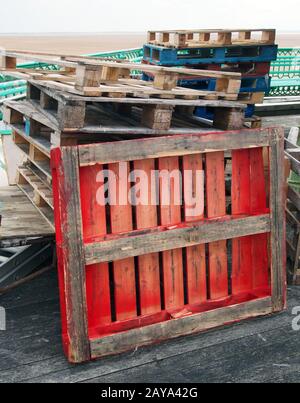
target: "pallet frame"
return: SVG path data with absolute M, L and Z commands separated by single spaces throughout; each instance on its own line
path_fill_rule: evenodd
M 208 76 L 217 80 L 220 84 L 219 86 L 226 95 L 233 97 L 238 95 L 238 88 L 241 77 L 239 73 L 208 71 L 204 72 L 200 70 L 189 71 L 186 69 L 180 69 L 172 67 L 162 67 L 97 59 L 90 57 L 82 57 L 54 55 L 46 59 L 40 56 L 38 52 L 20 52 L 5 50 L 0 50 L 0 54 L 3 66 L 2 70 L 4 73 L 24 79 L 47 80 L 54 82 L 67 90 L 75 94 L 89 96 L 100 96 L 104 93 L 111 97 L 115 97 L 119 94 L 126 96 L 127 93 L 132 94 L 137 94 L 141 97 L 152 95 L 161 96 L 197 96 L 197 92 L 187 91 L 177 88 L 177 82 L 180 75 L 187 74 L 201 76 Z M 63 69 L 55 72 L 42 70 L 42 71 L 23 69 L 18 69 L 16 66 L 16 58 L 27 59 L 60 65 Z M 146 72 L 152 72 L 155 77 L 152 85 L 143 84 L 141 81 L 130 78 L 130 74 L 136 70 Z M 198 92 L 198 96 L 201 96 L 201 92 Z
M 216 100 L 152 99 L 110 98 L 100 97 L 83 97 L 64 93 L 47 87 L 43 87 L 34 83 L 28 83 L 28 101 L 21 102 L 6 102 L 4 106 L 4 121 L 8 124 L 22 124 L 24 116 L 40 123 L 54 132 L 87 133 L 111 133 L 115 132 L 112 127 L 108 127 L 100 122 L 96 125 L 90 125 L 86 121 L 88 106 L 92 102 L 98 107 L 112 106 L 121 115 L 125 115 L 129 117 L 133 107 L 138 108 L 142 111 L 140 117 L 142 133 L 149 129 L 149 134 L 162 133 L 167 133 L 170 129 L 174 113 L 181 109 L 190 108 L 192 109 L 198 106 L 209 106 L 219 110 L 226 110 L 228 115 L 239 110 L 241 121 L 245 107 L 243 102 L 224 101 Z M 129 124 L 122 133 L 138 133 L 138 131 L 130 128 Z M 216 120 L 213 125 L 218 128 L 219 121 Z M 139 125 L 136 121 L 135 126 Z
M 291 260 L 292 264 L 292 268 L 290 273 L 291 283 L 293 285 L 300 285 L 300 221 L 298 216 L 300 211 L 300 194 L 290 185 L 288 185 L 287 200 L 286 215 L 287 213 L 287 221 L 291 226 L 295 228 L 294 237 L 293 241 L 290 241 L 287 237 L 287 255 Z M 285 155 L 289 162 L 289 166 L 292 171 L 299 175 L 300 175 L 300 147 L 292 143 L 287 139 L 285 139 Z
M 60 265 L 61 281 L 62 301 L 66 314 L 66 321 L 64 325 L 64 347 L 69 360 L 76 363 L 126 351 L 142 346 L 185 335 L 198 332 L 240 320 L 283 310 L 286 304 L 284 209 L 283 135 L 283 129 L 249 130 L 190 136 L 174 136 L 166 138 L 159 138 L 154 142 L 149 139 L 75 147 L 64 147 L 52 150 L 52 159 L 58 254 Z M 270 159 L 270 214 L 256 215 L 247 217 L 238 216 L 231 220 L 216 218 L 208 219 L 203 232 L 203 225 L 196 222 L 179 226 L 175 225 L 164 230 L 143 230 L 126 238 L 126 234 L 84 243 L 79 182 L 79 168 L 86 166 L 90 167 L 96 164 L 111 164 L 121 161 L 131 161 L 165 157 L 177 155 L 182 156 L 209 153 L 212 157 L 220 152 L 258 148 L 268 146 Z M 121 259 L 127 259 L 149 253 L 154 253 L 206 243 L 215 242 L 222 244 L 222 240 L 241 237 L 270 232 L 271 252 L 271 298 L 260 292 L 249 295 L 241 294 L 209 302 L 199 313 L 199 308 L 190 306 L 179 312 L 168 309 L 157 314 L 139 317 L 135 320 L 117 322 L 106 329 L 107 334 L 100 338 L 88 334 L 85 265 Z
M 195 66 L 199 67 L 201 64 L 208 65 L 213 63 L 219 64 L 254 63 L 265 63 L 274 61 L 277 57 L 278 45 L 235 46 L 231 47 L 201 47 L 192 49 L 190 48 L 179 49 L 173 48 L 168 48 L 155 45 L 144 45 L 144 62 L 157 66 Z
M 210 46 L 211 47 L 236 46 L 238 45 L 247 46 L 258 44 L 270 45 L 275 43 L 276 33 L 275 29 L 246 29 L 242 30 L 178 30 L 148 31 L 148 43 L 168 47 L 189 48 Z M 260 37 L 255 39 L 251 36 L 254 34 L 260 34 Z

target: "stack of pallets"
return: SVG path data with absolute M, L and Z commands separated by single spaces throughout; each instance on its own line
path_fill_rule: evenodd
M 12 128 L 14 142 L 27 157 L 26 163 L 18 169 L 18 184 L 51 225 L 54 225 L 52 186 L 52 178 L 50 166 L 50 150 L 54 146 L 86 144 L 92 142 L 102 142 L 112 140 L 165 135 L 185 132 L 190 133 L 209 130 L 193 117 L 192 112 L 196 106 L 209 106 L 217 111 L 213 127 L 221 129 L 237 129 L 243 127 L 243 104 L 236 102 L 241 77 L 239 73 L 207 72 L 195 70 L 191 74 L 208 74 L 219 83 L 218 91 L 186 89 L 177 86 L 178 77 L 187 73 L 184 69 L 147 66 L 141 68 L 146 72 L 151 72 L 155 77 L 154 81 L 149 83 L 132 78 L 130 74 L 141 65 L 73 56 L 65 57 L 40 53 L 36 54 L 5 51 L 2 63 L 4 72 L 28 80 L 26 101 L 19 102 L 7 101 L 4 107 L 4 120 Z M 22 69 L 15 66 L 17 57 L 56 64 L 61 68 L 56 71 Z
M 3 119 L 12 127 L 15 142 L 28 158 L 26 164 L 19 168 L 19 186 L 50 221 L 55 220 L 64 350 L 70 362 L 80 362 L 124 351 L 248 318 L 280 311 L 285 307 L 284 229 L 283 164 L 283 131 L 279 129 L 244 129 L 244 104 L 236 101 L 240 86 L 240 74 L 217 71 L 204 71 L 131 64 L 72 57 L 58 58 L 54 61 L 62 66 L 58 72 L 26 72 L 28 83 L 28 99 L 23 102 L 6 102 Z M 196 90 L 177 87 L 179 76 L 188 74 L 209 77 L 217 81 L 216 90 Z M 214 109 L 214 122 L 207 126 L 193 114 L 194 107 L 210 107 Z M 129 72 L 138 68 L 155 76 L 152 82 L 132 79 Z M 9 73 L 25 75 L 13 67 L 16 54 L 8 51 L 5 56 Z M 263 157 L 264 151 L 269 155 L 266 168 Z
M 181 66 L 219 71 L 233 71 L 242 73 L 242 79 L 239 100 L 248 105 L 246 111 L 246 117 L 251 118 L 255 112 L 255 103 L 262 103 L 265 95 L 269 93 L 271 80 L 269 73 L 271 62 L 277 59 L 277 47 L 275 43 L 276 30 L 271 29 L 255 30 L 205 30 L 183 31 L 152 31 L 148 33 L 148 42 L 144 47 L 144 63 L 163 66 Z M 214 79 L 200 77 L 184 78 L 178 83 L 186 88 L 205 89 L 216 89 L 217 85 Z M 196 114 L 205 118 L 212 119 L 213 111 L 206 108 L 198 108 Z M 151 80 L 152 76 L 146 73 L 143 78 Z

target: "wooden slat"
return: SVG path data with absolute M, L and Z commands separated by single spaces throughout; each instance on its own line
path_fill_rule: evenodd
M 66 147 L 60 151 L 56 157 L 61 160 L 61 170 L 54 170 L 53 174 L 56 178 L 59 189 L 59 200 L 55 196 L 55 210 L 57 215 L 60 211 L 60 217 L 56 216 L 56 220 L 60 221 L 59 226 L 61 229 L 61 238 L 57 238 L 57 247 L 59 250 L 59 271 L 63 271 L 64 275 L 64 282 L 66 313 L 67 333 L 69 338 L 70 348 L 68 356 L 71 361 L 76 362 L 86 361 L 90 359 L 90 349 L 88 335 L 85 264 L 83 242 L 80 193 L 79 184 L 78 151 L 76 148 Z
M 266 214 L 264 215 L 251 217 L 230 219 L 225 217 L 221 219 L 202 220 L 198 223 L 192 223 L 178 226 L 174 226 L 170 229 L 163 227 L 153 230 L 145 230 L 135 233 L 120 235 L 110 240 L 109 239 L 85 245 L 85 256 L 86 264 L 92 264 L 110 261 L 159 252 L 187 247 L 229 239 L 256 234 L 270 232 L 270 216 Z
M 94 166 L 92 167 L 85 167 L 80 169 L 80 189 L 81 207 L 83 227 L 83 237 L 85 243 L 90 237 L 105 236 L 107 232 L 106 221 L 106 210 L 104 202 L 104 194 L 102 166 Z M 111 323 L 110 291 L 109 272 L 108 262 L 92 265 L 86 267 L 87 312 L 88 314 L 88 324 L 90 329 Z
M 250 214 L 251 210 L 250 205 L 250 150 L 232 151 L 232 189 L 231 193 L 232 203 L 232 215 L 246 214 Z M 252 289 L 253 280 L 252 277 L 253 270 L 252 255 L 252 241 L 251 237 L 236 238 L 232 242 L 232 293 L 235 294 Z M 263 166 L 262 168 L 262 173 L 264 173 Z
M 203 169 L 202 154 L 196 155 L 183 156 L 184 189 L 184 195 L 188 197 L 189 200 L 197 202 L 195 205 L 188 203 L 185 196 L 184 210 L 186 222 L 199 221 L 204 218 L 204 173 Z M 186 248 L 186 269 L 187 291 L 188 304 L 194 304 L 202 302 L 207 299 L 206 268 L 205 244 Z M 187 177 L 188 170 L 191 174 Z M 188 191 L 190 195 L 186 195 Z
M 160 312 L 161 308 L 161 297 L 160 286 L 159 253 L 154 253 L 138 257 L 140 301 L 141 314 L 144 315 Z M 156 228 L 158 224 L 157 207 L 153 202 L 153 198 L 157 198 L 157 189 L 153 189 L 151 185 L 152 172 L 155 170 L 155 160 L 149 160 L 134 161 L 134 169 L 137 176 L 139 170 L 143 178 L 145 178 L 145 182 L 141 183 L 141 177 L 139 178 L 140 186 L 147 186 L 147 189 L 140 188 L 140 191 L 141 202 L 136 205 L 136 219 L 137 229 Z M 138 177 L 135 175 L 135 182 L 138 183 Z M 142 193 L 142 192 L 145 192 L 146 201 Z
M 224 156 L 224 152 L 220 152 L 216 153 L 210 153 L 206 154 L 206 187 L 207 209 L 207 218 L 223 217 L 226 215 L 225 179 L 224 167 L 225 165 Z M 211 299 L 217 299 L 225 297 L 228 295 L 228 273 L 227 250 L 226 241 L 222 240 L 217 241 L 209 244 L 209 294 Z
M 113 234 L 130 231 L 133 229 L 132 212 L 132 207 L 128 200 L 128 194 L 129 190 L 128 186 L 129 164 L 125 163 L 120 173 L 120 164 L 110 164 L 108 168 L 110 172 L 109 179 L 110 217 L 111 230 Z M 135 264 L 133 258 L 129 257 L 124 259 L 114 259 L 113 267 L 114 279 L 114 288 L 116 320 L 124 320 L 133 318 L 137 316 L 136 295 L 135 272 Z M 110 259 L 105 260 L 109 261 Z
M 181 207 L 180 202 L 181 198 L 180 189 L 180 179 L 177 175 L 180 173 L 179 168 L 179 161 L 178 157 L 159 158 L 160 184 L 160 209 L 161 225 L 168 226 L 181 223 Z M 182 307 L 184 303 L 183 263 L 182 250 L 180 249 L 166 250 L 162 255 L 163 267 L 163 279 L 165 308 L 168 309 Z M 162 180 L 162 174 L 170 177 L 166 181 Z M 174 174 L 173 179 L 171 176 Z
M 272 220 L 271 229 L 271 253 L 272 275 L 272 293 L 273 307 L 274 311 L 281 311 L 286 306 L 286 273 L 285 230 L 285 202 L 283 194 L 284 184 L 284 130 L 279 128 L 274 130 L 274 133 L 276 133 L 278 140 L 271 145 L 270 150 L 270 200 L 271 200 L 270 204 Z
M 79 146 L 79 160 L 81 166 L 99 163 L 111 163 L 121 161 L 130 161 L 148 158 L 153 158 L 166 157 L 172 155 L 181 156 L 191 154 L 215 152 L 218 151 L 233 150 L 264 146 L 268 146 L 272 140 L 273 136 L 273 132 L 268 129 L 260 130 L 242 130 L 238 132 L 223 132 L 221 136 L 216 133 L 212 133 L 205 135 L 178 135 L 170 137 L 151 139 L 145 139 L 107 143 L 99 145 Z
M 213 328 L 222 324 L 226 324 L 257 316 L 270 314 L 272 311 L 272 302 L 270 297 L 260 299 L 210 311 L 163 322 L 161 323 L 126 331 L 126 338 L 123 333 L 118 334 L 91 341 L 91 350 L 92 358 L 102 357 L 112 354 L 120 353 L 143 346 L 159 342 L 164 340 L 173 339 L 184 335 L 196 333 Z
M 260 148 L 250 150 L 250 193 L 251 197 L 250 202 L 250 214 L 260 214 L 265 211 L 268 206 L 267 203 L 267 194 L 269 193 L 269 189 L 267 189 L 267 184 L 264 173 L 264 159 L 263 154 L 264 150 Z M 261 234 L 251 237 L 252 247 L 252 259 L 253 271 L 252 275 L 253 279 L 253 288 L 267 288 L 270 284 L 270 268 L 268 247 L 269 243 L 269 234 Z

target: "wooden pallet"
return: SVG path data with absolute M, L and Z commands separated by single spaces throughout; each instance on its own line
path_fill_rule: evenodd
M 98 108 L 90 106 L 88 110 L 88 115 L 91 120 L 87 126 L 79 131 L 63 131 L 59 130 L 58 126 L 53 125 L 53 121 L 46 118 L 42 113 L 37 111 L 35 106 L 28 102 L 10 103 L 6 105 L 4 119 L 9 122 L 13 132 L 12 138 L 19 150 L 45 174 L 50 177 L 50 148 L 65 145 L 75 145 L 113 141 L 117 141 L 136 138 L 156 137 L 169 134 L 174 135 L 184 132 L 188 134 L 201 133 L 205 133 L 211 131 L 211 126 L 193 117 L 179 115 L 173 116 L 171 129 L 158 132 L 155 130 L 138 125 L 141 118 L 141 111 L 137 110 L 132 112 L 132 117 L 125 116 L 112 110 L 108 111 L 102 110 Z M 105 125 L 100 126 L 99 118 L 102 123 L 105 122 Z
M 288 187 L 286 212 L 288 229 L 287 244 L 287 254 L 292 264 L 288 278 L 293 285 L 300 285 L 300 193 L 290 185 Z M 285 138 L 285 154 L 289 161 L 291 170 L 300 176 L 300 148 Z
M 16 68 L 16 62 L 17 58 L 26 58 L 32 60 L 41 61 L 45 62 L 45 59 L 33 54 L 0 50 L 2 57 L 3 73 L 20 77 L 25 79 L 46 80 L 56 82 L 64 86 L 64 90 L 75 94 L 89 96 L 101 96 L 103 95 L 111 97 L 130 96 L 147 97 L 151 96 L 162 97 L 191 97 L 201 98 L 210 97 L 236 100 L 240 89 L 241 75 L 238 73 L 194 70 L 162 67 L 129 63 L 123 63 L 99 60 L 91 58 L 73 57 L 69 57 L 50 59 L 46 59 L 47 63 L 51 62 L 64 68 L 55 72 L 42 70 L 40 71 Z M 217 80 L 217 91 L 210 93 L 206 91 L 185 90 L 181 88 L 177 88 L 177 83 L 181 75 L 188 75 L 213 78 Z M 130 78 L 130 73 L 136 70 L 154 74 L 154 79 L 153 83 L 148 83 L 138 80 Z
M 265 94 L 264 92 L 256 92 L 252 93 L 240 93 L 238 98 L 238 102 L 240 102 L 249 105 L 261 104 L 264 102 Z
M 276 34 L 276 30 L 272 29 L 250 29 L 236 30 L 173 30 L 151 31 L 148 32 L 148 43 L 151 44 L 167 47 L 186 48 L 211 47 L 259 45 L 263 44 L 266 45 L 271 45 L 275 43 Z
M 23 193 L 17 186 L 1 187 L 1 200 L 0 213 L 1 217 L 0 236 L 0 247 L 3 248 L 16 247 L 38 243 L 42 241 L 53 241 L 55 236 L 54 230 L 42 216 Z
M 22 152 L 25 156 L 41 173 L 46 176 L 51 184 L 50 156 L 50 136 L 48 140 L 43 138 L 36 135 L 34 137 L 26 135 L 23 125 L 13 125 L 13 140 L 16 145 Z
M 54 227 L 54 219 L 53 204 L 52 191 L 48 183 L 43 181 L 40 177 L 40 172 L 36 173 L 35 169 L 30 169 L 30 164 L 28 167 L 27 165 L 18 168 L 17 179 L 17 186 L 19 187 L 29 200 L 44 218 L 53 229 Z
M 171 126 L 173 116 L 178 112 L 187 113 L 186 109 L 191 107 L 190 116 L 196 106 L 209 106 L 229 116 L 233 115 L 239 118 L 238 127 L 232 127 L 237 129 L 242 127 L 243 111 L 245 107 L 243 103 L 225 101 L 203 100 L 153 99 L 110 98 L 100 97 L 84 97 L 66 93 L 52 88 L 52 84 L 42 86 L 30 81 L 28 89 L 28 99 L 34 107 L 34 109 L 25 102 L 7 102 L 4 108 L 4 121 L 9 124 L 20 123 L 23 121 L 23 114 L 33 118 L 41 112 L 45 118 L 44 122 L 40 122 L 54 131 L 76 131 L 95 132 L 96 125 L 100 130 L 101 126 L 104 133 L 110 133 L 110 129 L 107 125 L 107 116 L 116 112 L 124 116 L 131 117 L 132 108 L 138 108 L 141 110 L 140 121 L 135 124 L 137 127 L 150 128 L 153 134 L 169 130 Z M 106 116 L 102 122 L 103 115 L 97 116 L 93 115 L 93 119 L 98 119 L 91 122 L 89 113 L 91 102 L 95 107 L 106 108 Z M 216 128 L 224 129 L 224 124 L 216 116 L 214 124 Z
M 264 129 L 189 136 L 182 135 L 138 140 L 72 147 L 63 147 L 52 150 L 54 193 L 64 348 L 69 361 L 80 362 L 126 351 L 160 341 L 198 332 L 247 318 L 281 311 L 286 305 L 284 233 L 284 218 L 283 129 Z M 204 192 L 197 192 L 197 202 L 206 199 L 206 211 L 199 210 L 197 216 L 192 216 L 186 198 L 182 205 L 177 204 L 176 199 L 182 193 L 175 180 L 173 185 L 165 186 L 161 179 L 155 190 L 158 194 L 159 206 L 147 204 L 132 206 L 130 202 L 122 203 L 122 193 L 128 194 L 128 174 L 135 169 L 150 173 L 154 168 L 160 172 L 191 171 L 195 180 L 197 171 L 203 171 L 206 179 Z M 226 212 L 224 158 L 224 151 L 232 153 L 232 205 L 230 213 Z M 270 204 L 267 203 L 263 161 L 263 147 L 269 150 Z M 101 172 L 103 166 L 111 172 L 108 182 L 109 199 L 117 201 L 106 206 L 98 202 L 105 194 Z M 171 202 L 168 206 L 162 202 L 164 192 L 169 193 Z M 233 251 L 230 267 L 228 261 L 229 247 Z M 189 182 L 183 180 L 185 190 Z M 123 164 L 119 174 L 119 162 Z

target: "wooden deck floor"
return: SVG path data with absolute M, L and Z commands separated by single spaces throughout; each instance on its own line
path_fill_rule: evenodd
M 65 359 L 61 348 L 59 306 L 56 273 L 53 271 L 5 296 L 0 297 L 0 305 L 7 308 L 7 331 L 0 333 L 0 383 L 7 382 L 125 382 L 129 383 L 150 382 L 300 382 L 300 332 L 293 331 L 291 308 L 300 305 L 300 287 L 289 288 L 289 311 L 270 317 L 252 320 L 195 336 L 183 338 L 118 356 L 110 357 L 99 361 L 77 366 L 69 365 Z

